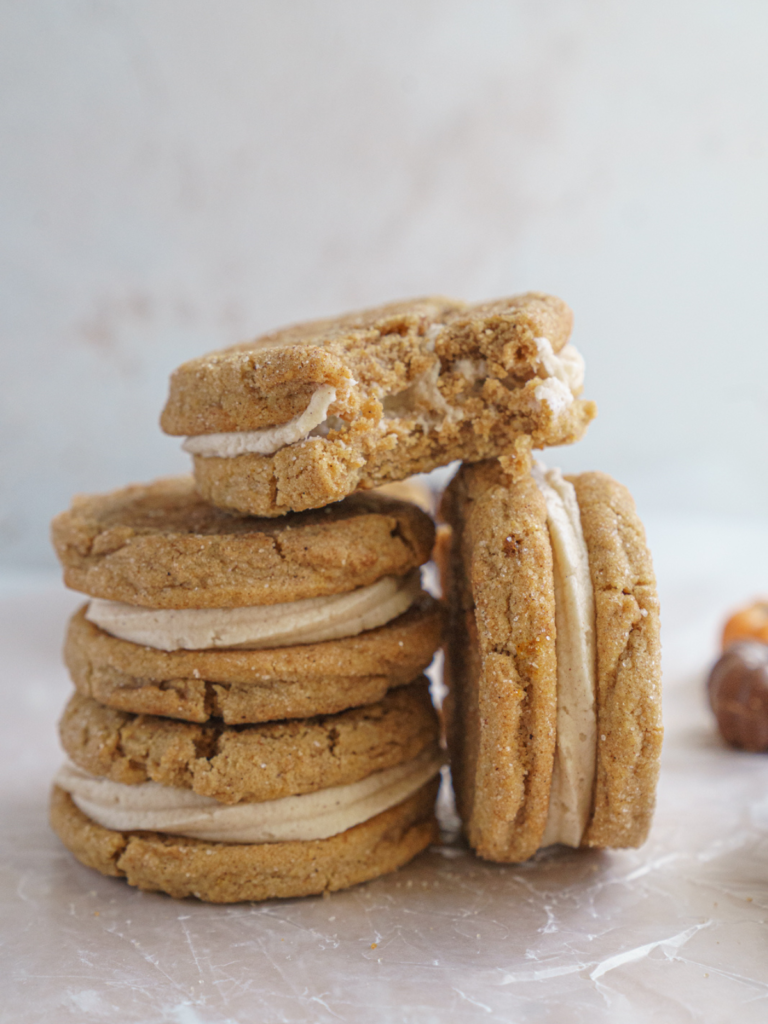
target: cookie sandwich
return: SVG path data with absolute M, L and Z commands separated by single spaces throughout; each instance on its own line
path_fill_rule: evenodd
M 227 726 L 220 722 L 199 724 L 118 711 L 76 693 L 66 708 L 59 732 L 69 759 L 54 781 L 50 822 L 63 843 L 83 864 L 143 889 L 220 903 L 315 894 L 350 886 L 399 868 L 438 837 L 434 808 L 441 757 L 436 716 L 430 701 L 426 678 L 389 692 L 380 703 L 328 716 L 244 726 Z
M 559 843 L 574 847 L 628 847 L 642 844 L 651 823 L 662 740 L 658 601 L 650 554 L 632 498 L 624 487 L 601 472 L 564 478 L 558 470 L 536 465 L 530 475 L 512 481 L 497 460 L 462 466 L 443 497 L 442 513 L 450 528 L 444 536 L 440 557 L 449 610 L 445 664 L 447 735 L 457 804 L 470 845 L 484 858 L 505 862 L 525 861 L 540 848 Z
M 578 441 L 595 413 L 594 403 L 581 399 L 584 361 L 569 340 L 573 316 L 564 302 L 549 295 L 530 293 L 476 305 L 440 298 L 419 299 L 286 328 L 183 364 L 173 375 L 161 425 L 167 434 L 187 436 L 183 446 L 193 457 L 197 487 L 205 499 L 223 508 L 266 517 L 328 505 L 361 488 L 367 489 L 461 459 L 471 462 L 503 454 L 510 465 L 527 465 L 530 449 Z
M 428 516 L 412 504 L 377 494 L 358 494 L 328 508 L 272 519 L 232 516 L 208 505 L 197 494 L 190 477 L 164 479 L 104 494 L 78 497 L 53 523 L 52 535 L 68 586 L 92 598 L 70 621 L 64 656 L 78 693 L 118 710 L 203 722 L 215 717 L 230 725 L 331 713 L 381 700 L 390 688 L 406 685 L 423 673 L 440 641 L 441 617 L 438 603 L 420 588 L 419 566 L 429 559 L 435 531 Z

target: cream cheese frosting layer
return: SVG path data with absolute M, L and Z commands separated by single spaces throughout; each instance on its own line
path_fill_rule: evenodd
M 92 599 L 86 612 L 87 619 L 111 635 L 141 645 L 161 650 L 256 649 L 314 643 L 354 636 L 392 621 L 408 609 L 421 591 L 419 569 L 403 577 L 384 577 L 369 586 L 345 593 L 305 599 L 293 602 L 235 608 L 177 609 L 151 609 L 103 599 Z
M 585 368 L 583 357 L 573 344 L 569 343 L 562 348 L 559 353 L 555 353 L 549 340 L 543 336 L 535 339 L 541 365 L 548 377 L 556 379 L 566 385 L 571 392 L 576 393 L 582 390 L 584 380 Z
M 534 389 L 535 398 L 540 402 L 546 402 L 554 415 L 558 415 L 572 404 L 574 397 L 580 393 L 583 387 L 585 367 L 583 358 L 575 346 L 569 343 L 563 347 L 559 353 L 555 353 L 549 340 L 543 337 L 535 338 L 540 364 L 547 378 Z
M 313 394 L 307 407 L 304 411 L 286 423 L 262 430 L 206 434 L 188 437 L 181 446 L 189 454 L 205 457 L 231 458 L 244 454 L 271 455 L 286 446 L 305 439 L 326 420 L 329 408 L 336 398 L 336 390 L 329 385 L 321 385 Z
M 190 790 L 165 786 L 155 782 L 127 785 L 91 775 L 71 763 L 64 763 L 54 782 L 68 792 L 79 809 L 91 819 L 106 828 L 118 831 L 147 830 L 218 842 L 241 843 L 269 843 L 323 839 L 335 835 L 367 820 L 408 798 L 438 773 L 443 759 L 438 749 L 434 746 L 410 761 L 371 775 L 355 783 L 265 802 L 222 805 L 213 798 L 199 795 Z
M 558 469 L 548 469 L 538 462 L 533 469 L 533 476 L 545 499 L 553 557 L 556 633 L 557 684 L 556 746 L 547 820 L 541 846 L 560 843 L 578 847 L 589 819 L 596 766 L 595 647 L 595 612 L 587 549 L 583 534 L 575 490 Z

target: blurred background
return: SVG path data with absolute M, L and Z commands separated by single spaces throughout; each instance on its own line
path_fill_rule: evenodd
M 52 570 L 47 521 L 78 491 L 102 490 L 188 468 L 188 458 L 156 426 L 171 370 L 183 360 L 285 323 L 434 291 L 475 301 L 535 288 L 568 300 L 576 314 L 575 341 L 587 358 L 587 396 L 597 400 L 600 414 L 583 443 L 548 457 L 570 469 L 603 468 L 630 486 L 646 518 L 687 517 L 693 526 L 719 516 L 755 524 L 768 509 L 768 360 L 764 297 L 768 266 L 768 6 L 761 0 L 651 0 L 639 5 L 606 0 L 549 0 L 537 4 L 499 0 L 261 0 L 35 0 L 25 3 L 0 2 L 0 567 L 6 570 Z

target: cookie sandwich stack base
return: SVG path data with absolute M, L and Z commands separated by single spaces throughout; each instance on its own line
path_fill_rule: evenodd
M 430 557 L 435 530 L 429 517 L 412 504 L 377 494 L 359 494 L 326 508 L 267 520 L 232 516 L 203 502 L 189 478 L 174 478 L 80 499 L 53 522 L 53 537 L 67 584 L 92 598 L 71 620 L 64 653 L 76 689 L 59 726 L 68 761 L 57 776 L 51 807 L 52 825 L 64 843 L 86 865 L 146 889 L 220 902 L 313 894 L 349 886 L 400 867 L 437 837 L 434 809 L 440 763 L 437 720 L 423 675 L 441 638 L 441 608 L 420 586 L 418 567 Z

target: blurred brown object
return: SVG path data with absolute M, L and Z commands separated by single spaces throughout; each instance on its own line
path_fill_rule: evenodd
M 730 744 L 744 750 L 754 752 L 768 751 L 768 645 L 754 640 L 736 640 L 731 642 L 724 653 L 712 668 L 707 685 L 709 699 L 723 737 Z
M 732 643 L 739 640 L 755 640 L 768 644 L 768 599 L 762 598 L 754 601 L 749 605 L 734 612 L 727 620 L 724 626 L 722 638 L 722 649 L 724 650 Z

